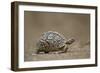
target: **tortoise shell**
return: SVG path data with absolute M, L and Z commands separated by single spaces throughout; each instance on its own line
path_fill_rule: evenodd
M 57 32 L 51 31 L 47 31 L 49 32 L 44 32 L 41 36 L 36 45 L 37 45 L 38 50 L 41 51 L 48 51 L 46 52 L 52 51 L 56 51 L 61 49 L 58 49 L 64 46 L 66 42 L 66 38 L 62 35 Z

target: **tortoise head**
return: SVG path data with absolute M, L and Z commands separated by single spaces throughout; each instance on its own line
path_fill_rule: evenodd
M 73 43 L 74 41 L 75 43 L 75 39 L 71 38 L 73 39 L 69 39 L 68 42 L 67 40 L 65 44 L 68 44 L 69 45 Z

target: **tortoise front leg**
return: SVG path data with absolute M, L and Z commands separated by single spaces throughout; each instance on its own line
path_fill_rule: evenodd
M 68 45 L 65 44 L 65 47 L 64 45 L 60 51 L 58 51 L 59 55 L 61 53 L 66 53 L 68 49 Z
M 65 45 L 61 53 L 66 53 L 68 50 L 68 45 Z
M 65 45 L 63 52 L 64 53 L 66 53 L 68 50 L 68 45 Z

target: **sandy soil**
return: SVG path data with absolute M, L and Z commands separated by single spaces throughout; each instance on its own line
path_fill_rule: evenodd
M 69 50 L 65 53 L 57 54 L 52 53 L 51 55 L 51 53 L 47 54 L 35 54 L 35 51 L 31 51 L 30 49 L 30 54 L 26 54 L 25 58 L 26 56 L 25 61 L 39 61 L 52 60 L 61 60 L 74 59 L 83 59 L 90 58 L 90 50 L 89 45 L 85 45 L 85 46 L 78 48 L 74 48 L 76 47 L 72 48 L 74 47 L 67 49 Z M 29 52 L 29 51 L 28 50 L 28 52 Z

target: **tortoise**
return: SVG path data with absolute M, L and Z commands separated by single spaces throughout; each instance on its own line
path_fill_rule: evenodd
M 49 32 L 44 32 L 41 36 L 36 45 L 37 49 L 36 53 L 38 54 L 42 53 L 46 53 L 44 54 L 52 52 L 63 53 L 67 52 L 68 48 L 68 46 L 74 42 L 75 40 L 74 39 L 66 40 L 66 38 L 62 35 L 57 32 L 53 31 L 47 31 Z

